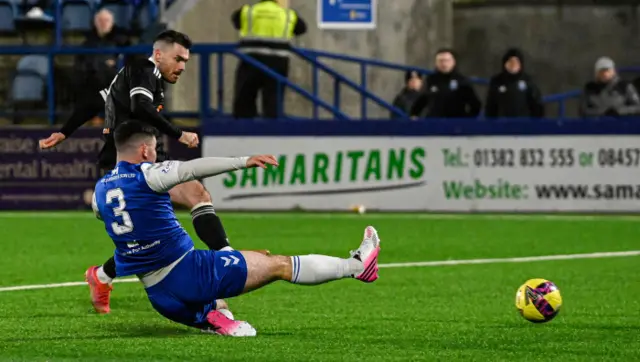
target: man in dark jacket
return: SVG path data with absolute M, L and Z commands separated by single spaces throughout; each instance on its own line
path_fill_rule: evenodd
M 436 57 L 436 72 L 427 77 L 423 93 L 415 102 L 411 111 L 411 116 L 415 117 L 444 118 L 458 118 L 477 117 L 481 109 L 481 103 L 468 78 L 458 72 L 454 52 L 449 49 L 442 49 L 437 52 Z
M 104 110 L 104 102 L 99 92 L 108 87 L 117 73 L 117 62 L 118 54 L 90 54 L 76 56 L 76 68 L 74 74 L 78 74 L 75 80 L 76 106 L 74 117 L 83 118 L 86 122 Z M 123 47 L 131 45 L 130 38 L 126 32 L 114 26 L 113 14 L 109 10 L 103 9 L 94 14 L 94 28 L 87 34 L 82 46 L 88 48 L 100 48 Z
M 89 55 L 79 55 L 76 59 L 77 70 L 83 72 L 85 85 L 89 85 L 98 92 L 103 89 L 108 87 L 118 71 L 117 66 L 117 60 L 118 54 L 93 54 Z M 86 48 L 96 48 L 125 47 L 131 44 L 128 34 L 123 30 L 115 26 L 113 15 L 109 10 L 103 9 L 94 14 L 94 26 L 90 32 L 88 32 L 82 46 Z M 83 92 L 88 92 L 87 88 L 83 88 Z
M 539 89 L 528 74 L 524 72 L 524 56 L 520 50 L 513 48 L 507 51 L 502 59 L 502 72 L 491 78 L 485 108 L 485 115 L 487 118 L 508 117 L 532 117 L 539 118 L 544 117 L 544 107 L 542 103 L 541 93 Z
M 640 114 L 640 98 L 637 91 L 632 83 L 623 80 L 619 78 L 615 69 L 615 63 L 610 58 L 602 57 L 595 63 L 596 80 L 588 83 L 585 85 L 581 102 L 581 115 L 586 117 L 609 116 L 621 116 L 636 115 Z
M 411 112 L 411 108 L 416 100 L 421 94 L 420 92 L 422 88 L 423 83 L 422 78 L 420 74 L 414 71 L 407 71 L 405 75 L 405 86 L 395 98 L 392 105 L 399 109 L 408 114 Z M 398 118 L 392 111 L 390 117 L 391 119 Z

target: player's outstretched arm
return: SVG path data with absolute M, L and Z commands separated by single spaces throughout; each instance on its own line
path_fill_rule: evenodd
M 175 161 L 167 161 L 162 163 L 150 164 L 143 166 L 143 170 L 147 183 L 151 189 L 157 192 L 166 192 L 178 184 L 200 179 L 214 176 L 228 172 L 246 168 L 258 167 L 265 168 L 269 165 L 278 166 L 278 163 L 275 157 L 271 155 L 257 155 L 259 156 L 226 158 L 224 157 L 212 157 L 200 158 L 185 162 Z
M 72 114 L 70 117 L 60 129 L 59 132 L 52 133 L 48 138 L 39 141 L 39 145 L 41 149 L 46 149 L 51 148 L 61 143 L 66 139 L 70 137 L 74 132 L 105 108 L 102 103 L 95 104 L 95 102 L 90 102 L 84 101 L 79 103 L 75 106 Z
M 182 131 L 162 116 L 154 106 L 151 92 L 146 90 L 138 90 L 139 93 L 133 93 L 131 96 L 131 111 L 134 116 L 143 121 L 147 122 L 155 127 L 163 133 L 175 139 L 179 139 L 182 135 Z
M 186 132 L 181 130 L 166 119 L 155 109 L 151 99 L 145 94 L 140 93 L 133 96 L 131 103 L 131 111 L 136 117 L 147 122 L 155 127 L 163 133 L 175 139 L 191 148 L 197 147 L 199 143 L 199 139 L 196 133 Z
M 199 141 L 196 134 L 188 132 L 184 132 L 170 122 L 158 112 L 154 104 L 154 95 L 157 90 L 157 84 L 156 69 L 150 62 L 144 66 L 130 68 L 129 84 L 130 94 L 130 110 L 135 117 L 152 125 L 157 128 L 160 132 L 180 141 L 190 147 L 197 147 Z
M 40 149 L 48 149 L 54 147 L 59 144 L 63 142 L 66 138 L 65 134 L 64 134 L 60 132 L 53 132 L 48 138 L 39 140 L 39 145 Z
M 175 139 L 191 148 L 197 147 L 199 143 L 199 139 L 196 133 L 186 132 L 181 130 L 166 119 L 156 110 L 150 98 L 144 94 L 137 94 L 132 97 L 131 106 L 131 110 L 134 115 L 140 119 L 146 121 L 155 127 L 163 133 Z

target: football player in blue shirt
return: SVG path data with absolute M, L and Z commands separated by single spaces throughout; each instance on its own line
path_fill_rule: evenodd
M 254 290 L 278 280 L 305 285 L 314 285 L 345 278 L 354 278 L 364 282 L 374 282 L 378 277 L 379 239 L 376 230 L 370 226 L 365 229 L 363 241 L 358 249 L 347 259 L 320 255 L 289 256 L 270 255 L 251 251 L 216 251 L 195 249 L 193 241 L 177 220 L 168 192 L 175 185 L 244 168 L 278 166 L 275 157 L 270 155 L 229 158 L 207 157 L 184 162 L 172 161 L 156 163 L 156 130 L 142 123 L 131 121 L 119 125 L 114 135 L 117 152 L 117 166 L 97 182 L 92 206 L 97 217 L 103 221 L 107 232 L 115 244 L 115 256 L 118 276 L 136 275 L 142 282 L 153 307 L 161 314 L 170 320 L 216 334 L 241 337 L 257 335 L 255 329 L 246 322 L 234 320 L 217 300 L 234 297 Z

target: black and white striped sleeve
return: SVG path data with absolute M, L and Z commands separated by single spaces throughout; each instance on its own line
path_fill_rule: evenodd
M 154 100 L 154 94 L 156 91 L 157 80 L 159 77 L 158 69 L 154 67 L 132 67 L 129 78 L 130 97 L 133 98 L 137 95 L 142 95 L 148 98 L 152 103 Z
M 129 76 L 129 85 L 131 102 L 130 103 L 132 114 L 139 120 L 151 124 L 161 132 L 175 139 L 179 139 L 182 134 L 182 130 L 172 124 L 159 113 L 156 106 L 161 100 L 154 101 L 154 94 L 160 93 L 157 88 L 161 77 L 158 69 L 153 66 L 150 62 L 148 66 L 136 67 L 132 67 Z

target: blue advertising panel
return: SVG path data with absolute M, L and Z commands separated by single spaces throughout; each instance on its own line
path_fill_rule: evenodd
M 318 25 L 320 29 L 340 29 L 347 30 L 374 29 L 376 26 L 376 20 L 377 0 L 318 0 Z

